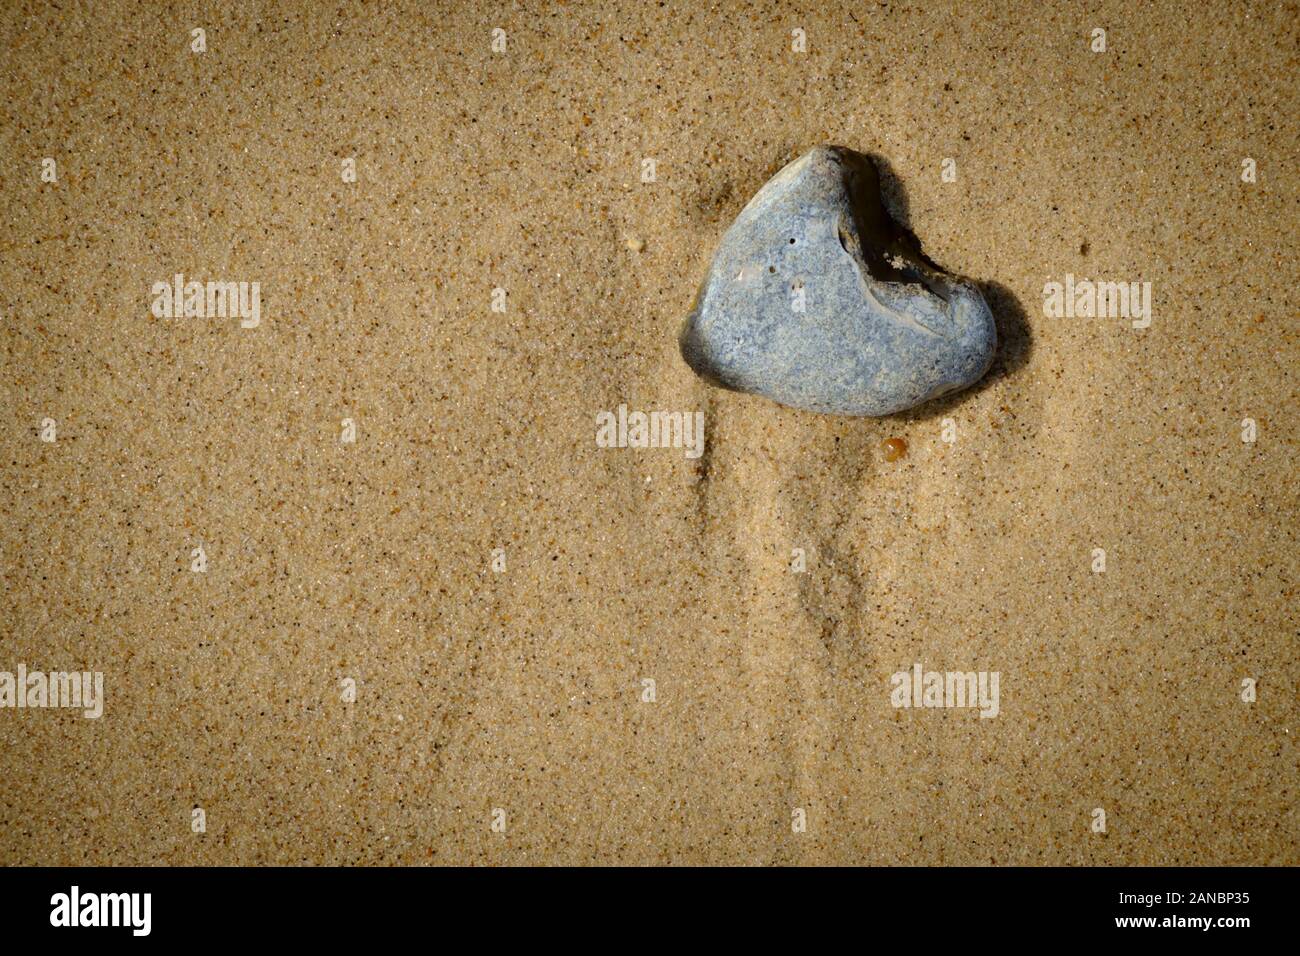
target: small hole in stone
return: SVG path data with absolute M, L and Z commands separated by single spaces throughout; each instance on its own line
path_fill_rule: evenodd
M 788 239 L 790 244 L 794 244 L 796 243 L 796 239 L 792 237 L 792 238 Z

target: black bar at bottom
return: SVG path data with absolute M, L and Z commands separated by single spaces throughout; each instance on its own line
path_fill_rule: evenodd
M 1296 870 L 1279 868 L 1079 869 L 671 869 L 639 870 L 192 868 L 0 868 L 0 921 L 6 944 L 33 937 L 91 943 L 112 938 L 126 945 L 197 940 L 212 945 L 283 938 L 301 946 L 409 940 L 424 931 L 448 942 L 447 931 L 458 930 L 486 943 L 513 937 L 536 944 L 640 946 L 681 945 L 694 925 L 726 933 L 730 943 L 783 930 L 815 937 L 830 933 L 861 942 L 890 939 L 947 946 L 1021 940 L 1067 939 L 1204 940 L 1227 945 L 1278 933 L 1292 926 Z

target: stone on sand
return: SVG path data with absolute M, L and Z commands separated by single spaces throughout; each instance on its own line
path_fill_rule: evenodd
M 785 167 L 761 188 L 725 233 L 679 338 L 686 363 L 710 384 L 760 395 L 794 408 L 833 414 L 882 417 L 971 386 L 988 370 L 996 349 L 996 327 L 990 310 L 974 283 L 942 271 L 922 255 L 914 239 L 893 221 L 881 200 L 879 172 L 871 158 L 840 147 L 819 146 Z

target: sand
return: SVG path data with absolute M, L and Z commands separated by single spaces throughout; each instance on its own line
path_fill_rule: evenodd
M 0 302 L 4 428 L 0 430 L 0 669 L 102 671 L 106 697 L 98 720 L 69 709 L 0 709 L 0 864 L 1297 864 L 1297 404 L 1297 22 L 1294 4 L 841 4 L 582 3 L 141 6 L 15 3 L 0 24 Z M 886 420 L 820 417 L 706 386 L 682 364 L 674 337 L 721 233 L 748 198 L 782 165 L 819 142 L 852 146 L 886 162 L 894 208 L 940 265 L 983 282 L 1003 334 L 999 361 L 976 389 Z M 705 452 L 596 446 L 596 414 L 618 408 L 705 412 Z M 1152 322 L 1045 315 L 1043 286 L 1066 277 L 1152 283 Z M 893 707 L 891 674 L 921 669 L 1000 674 L 999 709 Z M 153 284 L 185 279 L 260 283 L 261 319 L 156 317 Z

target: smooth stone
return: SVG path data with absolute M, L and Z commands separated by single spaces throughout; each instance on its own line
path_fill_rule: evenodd
M 688 365 L 706 381 L 725 388 L 764 396 L 784 405 L 815 412 L 876 417 L 898 412 L 972 385 L 988 370 L 996 349 L 996 328 L 991 311 L 973 282 L 945 273 L 922 255 L 914 239 L 891 219 L 881 199 L 878 172 L 871 158 L 841 147 L 819 146 L 785 167 L 758 191 L 726 232 L 679 336 L 681 352 Z M 802 288 L 804 311 L 796 310 Z

